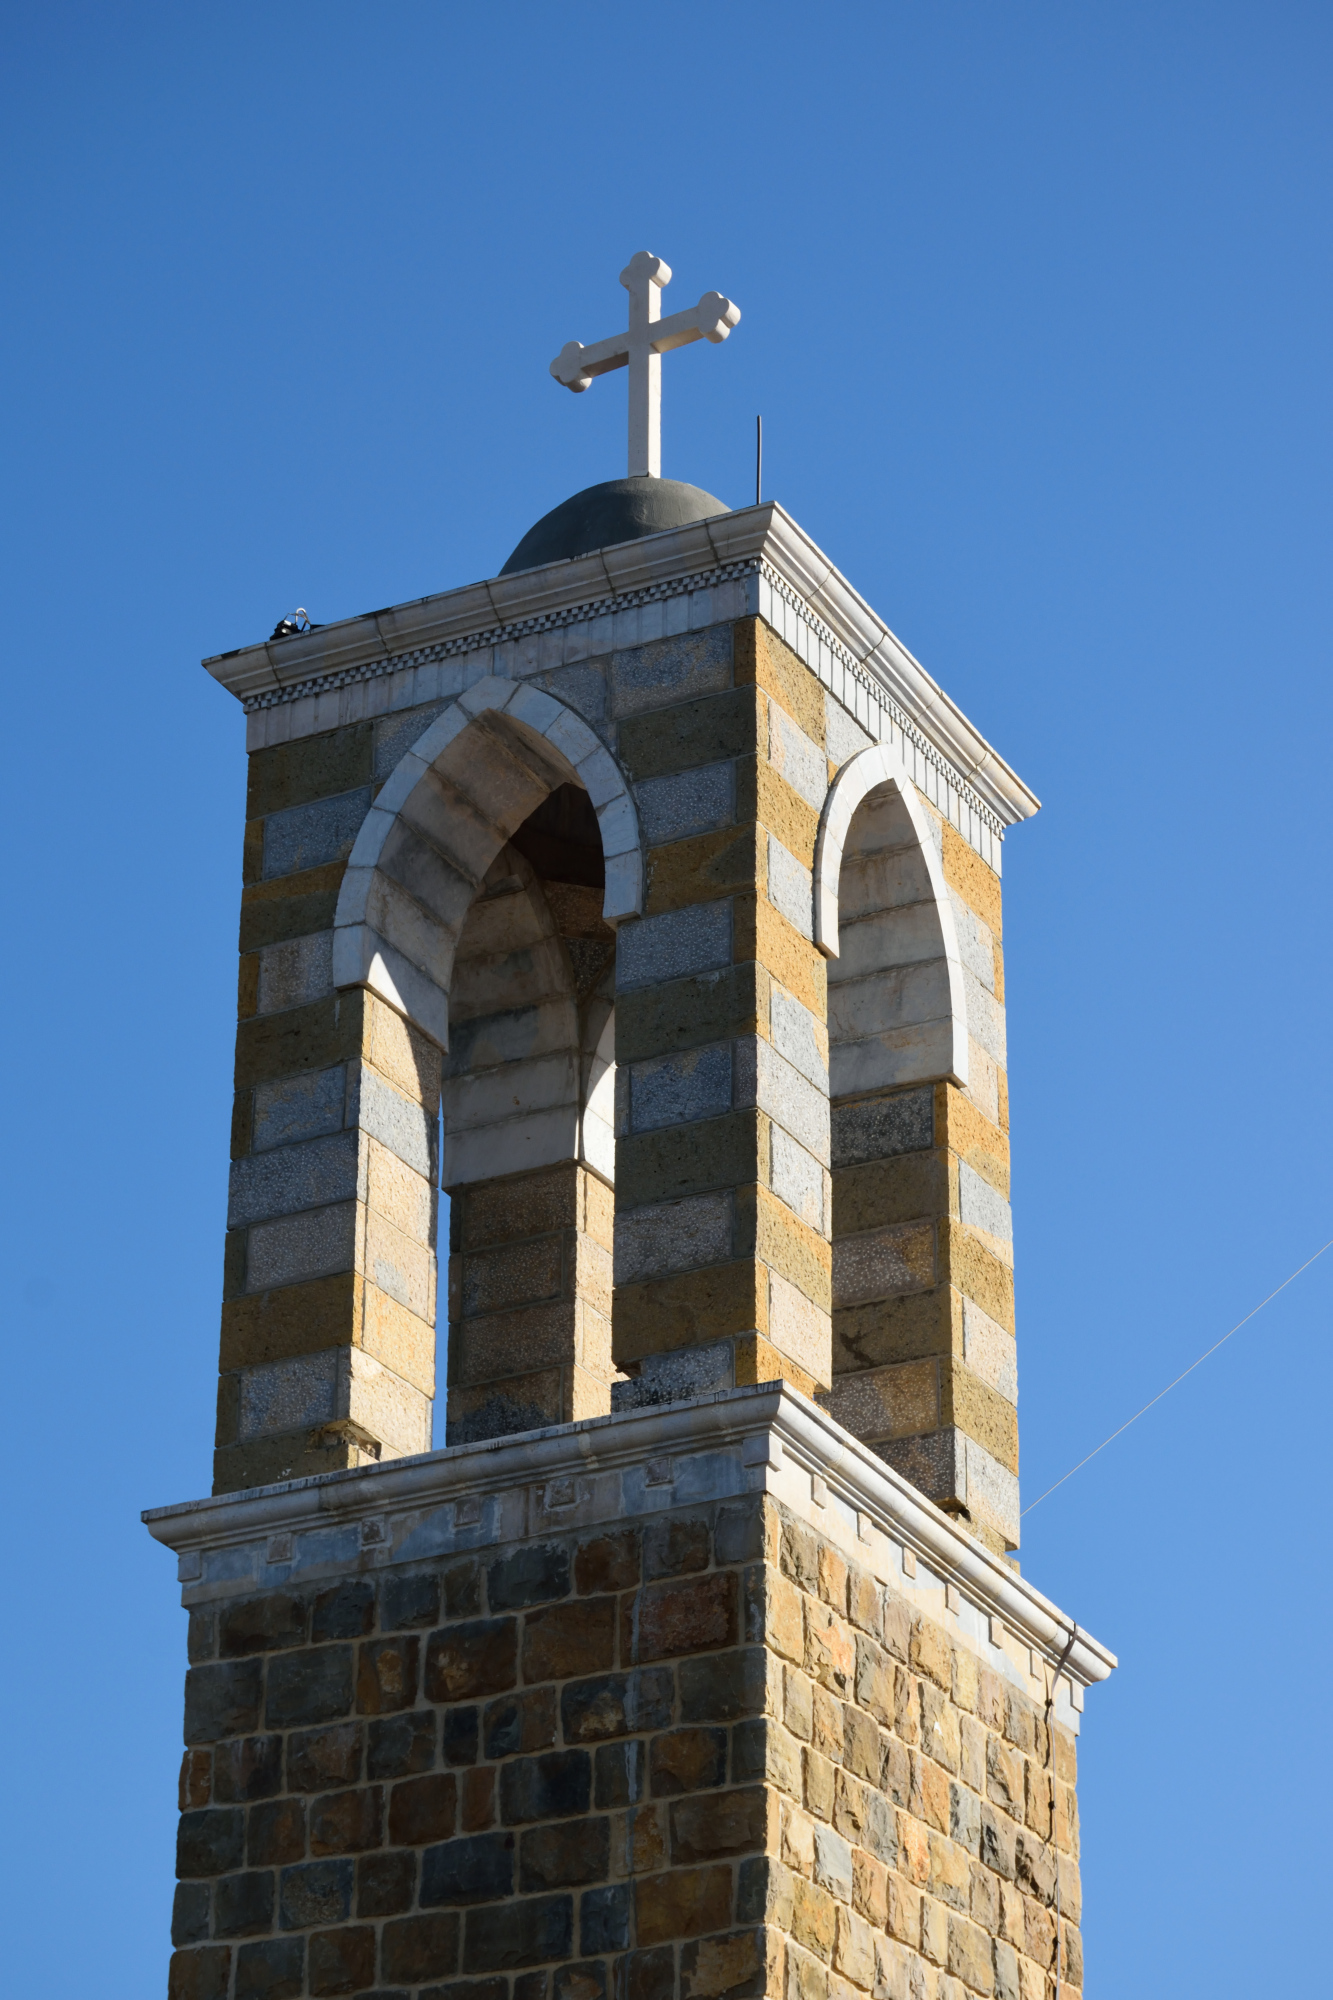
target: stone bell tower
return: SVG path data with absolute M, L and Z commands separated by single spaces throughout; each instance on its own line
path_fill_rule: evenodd
M 660 356 L 694 340 L 723 341 L 741 316 L 720 293 L 663 320 L 664 263 L 641 252 L 627 268 L 628 332 L 559 354 L 551 373 L 572 390 L 629 365 L 630 475 L 576 495 L 535 525 L 490 580 L 245 648 L 205 663 L 247 712 L 250 764 L 214 1496 L 144 1517 L 178 1556 L 190 1626 L 171 2000 L 351 1995 L 377 2000 L 964 2000 L 1031 2000 L 1081 1985 L 1075 1747 L 1084 1693 L 1115 1661 L 1021 1578 L 1000 861 L 1004 833 L 1037 809 L 1034 797 L 780 505 L 736 509 L 659 473 Z M 446 1444 L 433 1452 L 438 1188 L 449 1194 Z

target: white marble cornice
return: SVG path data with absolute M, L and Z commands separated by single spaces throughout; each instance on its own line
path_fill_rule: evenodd
M 451 651 L 603 614 L 611 606 L 688 591 L 711 578 L 761 572 L 792 598 L 795 608 L 891 702 L 979 796 L 1004 828 L 1038 811 L 1036 797 L 791 517 L 777 503 L 765 503 L 513 575 L 498 577 L 323 626 L 313 631 L 207 658 L 205 669 L 248 707 L 277 702 L 436 651 Z
M 643 1511 L 643 1471 L 667 1467 L 681 1504 L 760 1491 L 807 1514 L 816 1490 L 820 1509 L 842 1515 L 854 1532 L 874 1529 L 911 1557 L 902 1566 L 903 1590 L 915 1595 L 918 1564 L 946 1609 L 970 1608 L 972 1627 L 1014 1640 L 1082 1688 L 1109 1676 L 1116 1657 L 817 1406 L 778 1382 L 335 1473 L 144 1512 L 148 1533 L 178 1554 L 187 1603 L 339 1570 L 358 1537 L 388 1561 L 419 1560 L 424 1552 L 488 1546 Z M 670 1504 L 670 1488 L 653 1475 L 652 1505 Z

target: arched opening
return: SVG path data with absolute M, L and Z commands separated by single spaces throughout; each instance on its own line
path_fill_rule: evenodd
M 441 1184 L 450 1197 L 448 1442 L 462 1442 L 602 1413 L 610 1407 L 613 1030 L 616 922 L 638 910 L 641 877 L 636 815 L 618 766 L 585 723 L 553 698 L 523 685 L 493 679 L 469 690 L 407 753 L 376 800 L 354 848 L 337 909 L 334 978 L 378 993 L 444 1049 Z
M 952 1471 L 932 1465 L 943 1446 L 951 1332 L 947 1285 L 941 1286 L 941 1219 L 949 1213 L 948 1167 L 936 1144 L 935 1091 L 940 1082 L 966 1085 L 969 1059 L 965 988 L 952 903 L 942 870 L 939 829 L 890 748 L 880 744 L 844 765 L 827 802 L 816 863 L 816 940 L 828 956 L 833 1195 L 834 1384 L 826 1402 L 838 1419 L 936 1498 L 952 1492 Z

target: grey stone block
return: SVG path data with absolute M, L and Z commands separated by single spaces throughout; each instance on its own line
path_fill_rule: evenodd
M 244 1371 L 241 1377 L 239 1431 L 241 1440 L 324 1424 L 338 1417 L 338 1353 L 333 1349 L 259 1366 Z
M 259 1291 L 349 1269 L 353 1266 L 356 1205 L 351 1201 L 252 1226 L 249 1232 L 247 1248 L 247 1290 Z
M 323 1860 L 309 1864 L 286 1867 L 280 1876 L 279 1922 L 283 1931 L 344 1922 L 350 1916 L 354 1881 L 354 1863 L 349 1860 Z
M 950 1499 L 966 1500 L 966 1440 L 961 1432 L 951 1426 L 932 1433 L 876 1443 L 870 1448 L 934 1502 Z
M 276 1082 L 257 1084 L 253 1094 L 253 1151 L 259 1152 L 336 1132 L 343 1127 L 346 1089 L 346 1066 L 339 1066 Z
M 758 1038 L 746 1038 L 736 1041 L 734 1102 L 737 1108 L 755 1105 L 792 1135 L 809 1152 L 827 1166 L 830 1158 L 830 1116 L 827 1092 L 808 1081 L 770 1043 Z
M 332 992 L 332 930 L 325 930 L 265 946 L 260 953 L 257 1005 L 258 1014 L 265 1015 L 310 1003 Z
M 627 1284 L 675 1271 L 695 1269 L 729 1260 L 732 1254 L 733 1196 L 729 1190 L 626 1211 L 616 1217 L 614 1237 L 615 1283 Z
M 814 1229 L 824 1231 L 827 1220 L 825 1213 L 825 1170 L 817 1159 L 777 1124 L 771 1126 L 770 1178 L 773 1191 L 795 1215 Z
M 269 1661 L 266 1702 L 266 1723 L 270 1729 L 283 1729 L 335 1720 L 347 1714 L 351 1707 L 353 1688 L 353 1648 L 349 1645 L 335 1645 L 277 1655 Z
M 258 1726 L 262 1679 L 262 1662 L 255 1657 L 236 1662 L 195 1666 L 187 1670 L 185 1696 L 184 1739 L 187 1744 L 205 1744 L 256 1730 Z
M 734 765 L 728 761 L 645 781 L 635 788 L 643 844 L 656 846 L 729 825 L 734 819 Z
M 601 665 L 569 665 L 538 675 L 534 683 L 574 710 L 602 733 L 607 703 L 606 668 Z
M 808 939 L 813 937 L 813 875 L 771 833 L 768 842 L 768 899 L 800 934 Z
M 852 1894 L 852 1855 L 848 1842 L 830 1827 L 815 1825 L 814 1880 L 843 1903 L 850 1903 Z
M 207 1882 L 178 1882 L 174 1898 L 171 1929 L 172 1944 L 177 1948 L 206 1941 L 209 1935 L 211 1888 Z
M 825 748 L 828 759 L 836 766 L 840 766 L 852 756 L 871 744 L 872 738 L 830 692 L 825 694 Z
M 630 1073 L 631 1107 L 631 1129 L 636 1132 L 711 1118 L 732 1109 L 732 1043 L 721 1043 L 634 1065 Z
M 372 799 L 369 786 L 328 799 L 270 814 L 265 822 L 263 878 L 271 879 L 343 859 L 349 854 Z
M 378 781 L 387 778 L 400 760 L 449 703 L 438 701 L 382 717 L 374 724 L 374 775 Z
M 960 1218 L 964 1224 L 982 1230 L 1006 1243 L 1012 1243 L 1012 1213 L 1010 1203 L 986 1180 L 964 1161 L 959 1162 L 959 1188 Z
M 769 738 L 769 759 L 788 784 L 817 811 L 821 810 L 828 787 L 827 760 L 824 753 L 774 701 L 769 704 L 770 727 Z
M 729 1342 L 721 1342 L 705 1347 L 698 1347 L 647 1357 L 637 1378 L 612 1384 L 612 1409 L 616 1411 L 657 1406 L 716 1392 L 733 1386 L 733 1351 Z
M 973 973 L 964 965 L 963 978 L 966 1000 L 966 1016 L 969 1033 L 986 1053 L 1002 1068 L 1007 1066 L 1006 1018 L 1004 1005 L 985 989 Z
M 770 990 L 770 1030 L 774 1048 L 812 1084 L 826 1094 L 829 1086 L 828 1068 L 824 1055 L 825 1036 L 811 1011 L 775 983 Z
M 231 1163 L 228 1226 L 232 1228 L 358 1198 L 359 1147 L 357 1134 L 351 1130 L 248 1155 Z
M 653 984 L 730 965 L 732 946 L 732 907 L 729 899 L 695 906 L 622 925 L 617 938 L 617 990 Z
M 614 714 L 622 717 L 673 704 L 732 686 L 732 627 L 726 623 L 616 652 L 612 656 L 610 681 Z
M 867 1161 L 930 1148 L 934 1142 L 934 1091 L 929 1086 L 886 1097 L 834 1106 L 832 1113 L 832 1163 L 835 1169 L 860 1164 Z
M 371 1135 L 407 1165 L 428 1179 L 434 1177 L 436 1118 L 433 1107 L 429 1112 L 421 1105 L 408 1100 L 368 1065 L 360 1064 L 356 1069 L 349 1093 L 349 1120 Z

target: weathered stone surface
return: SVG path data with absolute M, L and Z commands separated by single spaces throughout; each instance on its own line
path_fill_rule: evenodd
M 186 1743 L 206 1743 L 257 1729 L 259 1721 L 263 1667 L 257 1659 L 227 1664 L 190 1667 L 186 1677 L 184 1732 Z

